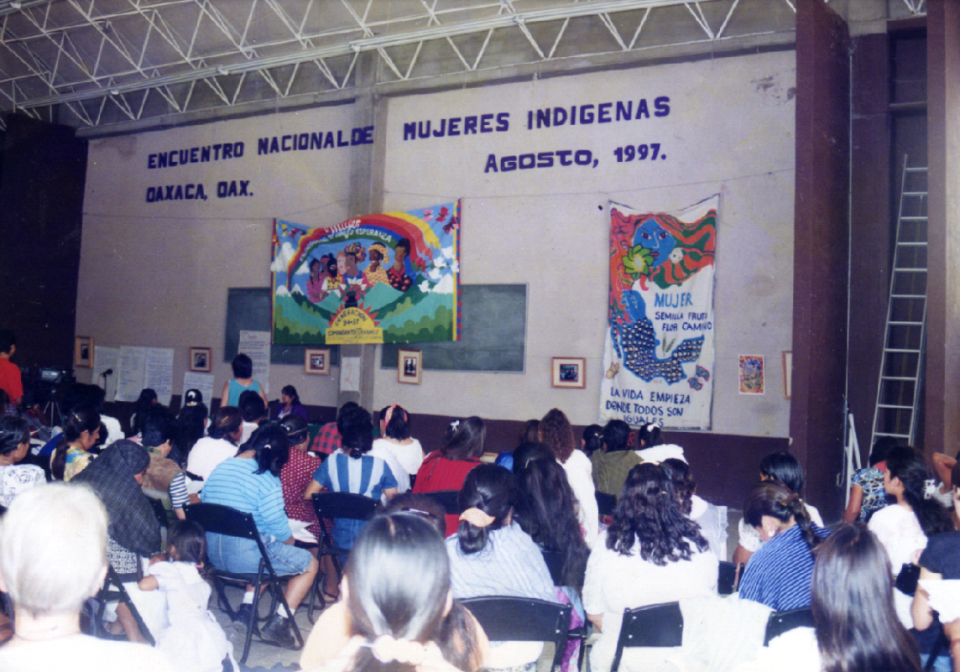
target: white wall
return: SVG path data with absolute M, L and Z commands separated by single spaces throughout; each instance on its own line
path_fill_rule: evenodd
M 788 435 L 789 402 L 783 398 L 781 352 L 791 348 L 793 222 L 795 53 L 779 52 L 605 72 L 386 99 L 387 123 L 377 134 L 385 139 L 383 210 L 403 210 L 463 197 L 461 263 L 462 283 L 527 283 L 528 301 L 525 372 L 504 374 L 424 371 L 422 386 L 398 385 L 395 371 L 377 370 L 374 397 L 377 408 L 398 400 L 413 412 L 517 419 L 539 417 L 553 405 L 563 409 L 576 424 L 597 421 L 608 281 L 609 199 L 645 211 L 676 211 L 719 191 L 721 195 L 716 262 L 716 348 L 713 432 L 778 437 Z M 213 346 L 218 388 L 229 376 L 229 366 L 221 363 L 227 287 L 268 287 L 271 219 L 276 217 L 307 224 L 332 224 L 348 217 L 349 163 L 358 150 L 346 148 L 256 156 L 257 138 L 292 132 L 340 130 L 349 135 L 354 107 L 341 106 L 91 141 L 76 333 L 93 335 L 97 344 L 175 347 L 174 392 L 178 394 L 189 346 Z M 640 98 L 647 100 L 651 118 L 527 131 L 527 110 L 632 100 L 635 113 Z M 404 141 L 404 123 L 509 112 L 509 131 Z M 246 142 L 243 159 L 147 171 L 147 155 L 161 149 L 187 148 L 226 140 Z M 484 173 L 487 157 L 564 150 L 590 150 L 598 165 Z M 304 376 L 298 366 L 273 366 L 271 387 L 293 383 L 307 404 L 336 405 L 335 377 Z M 738 354 L 762 354 L 767 360 L 767 393 L 761 397 L 738 396 L 737 359 Z M 549 381 L 553 356 L 587 357 L 587 390 L 553 390 Z M 209 200 L 145 203 L 147 185 L 203 181 Z M 617 163 L 612 151 L 620 145 L 660 142 L 666 160 Z M 220 200 L 210 191 L 218 180 L 249 179 L 255 196 Z M 654 117 L 654 98 L 669 97 L 669 115 Z

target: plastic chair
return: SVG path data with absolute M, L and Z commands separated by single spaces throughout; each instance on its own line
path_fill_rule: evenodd
M 254 585 L 254 597 L 242 655 L 238 662 L 245 663 L 250 649 L 253 632 L 257 624 L 261 587 L 266 583 L 275 603 L 282 604 L 292 625 L 297 643 L 297 649 L 302 648 L 304 641 L 288 604 L 279 585 L 281 577 L 273 568 L 251 514 L 246 513 L 221 505 L 204 503 L 188 505 L 185 509 L 186 518 L 201 525 L 206 532 L 254 540 L 261 554 L 257 573 L 233 573 L 218 569 L 211 565 L 210 573 L 218 594 L 218 602 L 223 610 L 233 619 L 237 612 L 231 608 L 224 591 L 224 582 L 244 587 Z M 271 613 L 275 612 L 275 606 L 271 606 Z
M 598 511 L 600 516 L 612 515 L 617 503 L 617 499 L 616 496 L 598 491 L 596 491 L 595 496 L 598 506 Z
M 682 646 L 683 620 L 679 602 L 671 602 L 624 610 L 623 622 L 610 672 L 617 672 L 625 647 L 677 647 Z
M 436 491 L 421 493 L 423 495 L 435 501 L 443 507 L 446 514 L 451 515 L 458 515 L 463 512 L 459 503 L 459 490 L 445 490 L 443 491 Z
M 767 624 L 764 641 L 764 646 L 767 646 L 772 639 L 798 627 L 814 627 L 812 612 L 810 607 L 771 613 Z
M 332 492 L 323 492 L 313 495 L 312 499 L 315 512 L 319 521 L 325 518 L 334 519 L 370 520 L 378 509 L 380 501 L 354 493 Z M 325 525 L 320 523 L 320 548 L 319 556 L 328 555 L 332 557 L 339 584 L 343 573 L 343 559 L 349 556 L 349 549 L 336 547 Z M 321 600 L 320 611 L 327 606 L 320 587 L 320 582 L 324 572 L 318 571 L 314 581 L 308 606 L 308 618 L 313 624 L 316 596 Z
M 102 631 L 100 627 L 107 604 L 111 602 L 123 602 L 131 612 L 137 625 L 144 637 L 151 646 L 155 646 L 155 640 L 129 596 L 118 575 L 112 567 L 108 565 L 107 573 L 103 584 L 95 599 L 99 603 L 95 618 L 91 619 L 94 636 L 105 637 L 106 633 Z
M 552 642 L 557 646 L 552 668 L 560 666 L 562 658 L 567 642 L 572 606 L 530 598 L 516 597 L 490 596 L 461 600 L 461 604 L 469 609 L 480 624 L 490 641 L 529 641 Z

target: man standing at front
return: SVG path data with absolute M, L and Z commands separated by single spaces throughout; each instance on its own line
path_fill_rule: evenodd
M 16 350 L 16 336 L 11 330 L 0 330 L 0 386 L 8 395 L 12 404 L 19 406 L 23 393 L 20 369 L 10 361 Z

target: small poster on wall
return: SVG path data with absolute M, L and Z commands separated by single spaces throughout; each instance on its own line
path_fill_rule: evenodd
M 608 301 L 609 326 L 605 337 L 604 377 L 601 381 L 601 420 L 621 419 L 634 426 L 655 422 L 663 427 L 708 429 L 711 423 L 714 353 L 714 256 L 718 215 L 719 194 L 677 213 L 644 213 L 610 202 L 611 231 L 610 244 L 610 289 Z
M 739 394 L 749 394 L 764 395 L 764 358 L 760 355 L 739 355 Z

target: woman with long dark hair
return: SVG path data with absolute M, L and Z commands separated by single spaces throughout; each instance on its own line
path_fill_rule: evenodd
M 700 526 L 701 532 L 709 544 L 711 550 L 721 562 L 727 560 L 727 520 L 726 511 L 704 500 L 696 494 L 697 485 L 686 462 L 675 458 L 664 460 L 661 464 L 671 478 L 682 512 Z
M 399 466 L 409 475 L 416 475 L 424 459 L 423 449 L 421 443 L 411 436 L 411 425 L 409 413 L 397 403 L 380 410 L 380 437 L 374 441 L 373 450 L 391 453 Z
M 567 476 L 568 482 L 579 503 L 578 518 L 584 530 L 584 535 L 587 546 L 593 548 L 599 529 L 599 512 L 596 500 L 591 461 L 584 453 L 576 448 L 573 431 L 569 421 L 563 412 L 555 408 L 549 411 L 541 420 L 539 427 L 540 440 L 550 448 L 558 462 L 563 468 Z
M 279 421 L 291 413 L 300 417 L 305 421 L 308 421 L 308 414 L 306 408 L 303 406 L 296 389 L 293 385 L 285 385 L 281 390 L 281 404 L 275 409 L 274 419 Z
M 844 524 L 818 546 L 812 577 L 812 609 L 815 628 L 796 628 L 773 640 L 759 652 L 754 670 L 787 669 L 797 672 L 919 672 L 921 668 L 916 643 L 900 622 L 894 610 L 889 561 L 878 539 L 863 525 Z
M 66 422 L 63 426 L 63 431 L 51 457 L 51 473 L 54 480 L 69 481 L 87 467 L 94 458 L 90 450 L 98 441 L 100 434 L 100 418 L 99 414 L 91 410 L 78 409 L 71 412 Z
M 135 409 L 131 419 L 132 427 L 132 436 L 137 437 L 142 431 L 142 424 L 146 416 L 147 411 L 154 405 L 159 403 L 157 393 L 151 388 L 144 388 L 135 403 Z
M 30 445 L 30 435 L 27 420 L 14 416 L 0 417 L 0 506 L 8 507 L 17 495 L 45 482 L 44 470 L 38 466 L 29 464 L 18 464 L 28 453 Z
M 607 670 L 611 666 L 620 632 L 624 610 L 654 604 L 716 594 L 719 561 L 711 552 L 697 525 L 682 513 L 671 482 L 662 467 L 645 462 L 631 469 L 615 509 L 610 527 L 601 535 L 588 560 L 582 600 L 589 618 L 602 633 L 592 649 L 590 663 L 593 670 Z M 631 648 L 624 651 L 620 670 L 640 670 L 646 665 L 663 664 L 663 656 L 660 652 Z
M 239 408 L 230 406 L 221 406 L 217 411 L 208 430 L 208 435 L 199 439 L 194 445 L 189 454 L 187 461 L 187 471 L 202 480 L 207 479 L 217 465 L 226 459 L 236 455 L 239 441 L 242 435 L 242 417 Z
M 913 625 L 910 609 L 913 586 L 907 585 L 906 576 L 917 577 L 919 572 L 914 568 L 930 536 L 955 529 L 949 513 L 937 500 L 926 495 L 925 490 L 930 474 L 920 453 L 911 447 L 895 447 L 887 453 L 884 486 L 887 495 L 895 499 L 896 503 L 875 512 L 867 525 L 883 545 L 889 557 L 894 575 L 906 573 L 894 593 L 894 600 L 901 622 L 908 628 Z
M 442 448 L 427 455 L 418 471 L 412 491 L 417 494 L 438 491 L 461 490 L 465 479 L 471 470 L 482 464 L 479 458 L 483 454 L 486 431 L 483 420 L 474 415 L 465 419 L 453 421 L 447 428 L 444 436 Z M 459 523 L 458 518 L 455 514 L 447 515 L 447 537 L 455 533 Z
M 447 539 L 447 549 L 450 559 L 452 589 L 454 598 L 463 599 L 490 595 L 525 597 L 556 602 L 557 597 L 549 571 L 538 546 L 514 519 L 517 494 L 514 474 L 501 467 L 484 463 L 466 476 L 459 498 L 460 507 L 463 511 L 456 535 Z M 539 643 L 518 642 L 508 644 L 492 643 L 491 659 L 484 665 L 489 668 L 528 667 L 534 669 L 543 646 Z
M 410 512 L 375 517 L 359 535 L 346 567 L 344 581 L 345 602 L 350 616 L 348 630 L 344 634 L 342 617 L 329 618 L 326 610 L 309 638 L 300 661 L 303 669 L 310 669 L 319 662 L 323 672 L 396 672 L 417 670 L 424 672 L 475 672 L 482 664 L 487 641 L 470 615 L 452 601 L 449 562 L 441 537 L 426 519 Z M 336 641 L 348 634 L 349 640 L 336 657 L 328 658 L 321 626 L 332 633 Z
M 814 563 L 813 550 L 829 532 L 812 521 L 801 498 L 779 482 L 765 481 L 756 485 L 748 496 L 744 508 L 744 520 L 756 529 L 765 543 L 749 560 L 739 585 L 739 596 L 768 606 L 777 611 L 796 609 L 810 606 L 810 584 Z
M 175 444 L 182 466 L 186 464 L 190 452 L 195 444 L 204 436 L 208 414 L 207 406 L 203 401 L 202 393 L 196 389 L 189 389 L 184 395 L 184 403 L 177 418 L 178 429 Z

